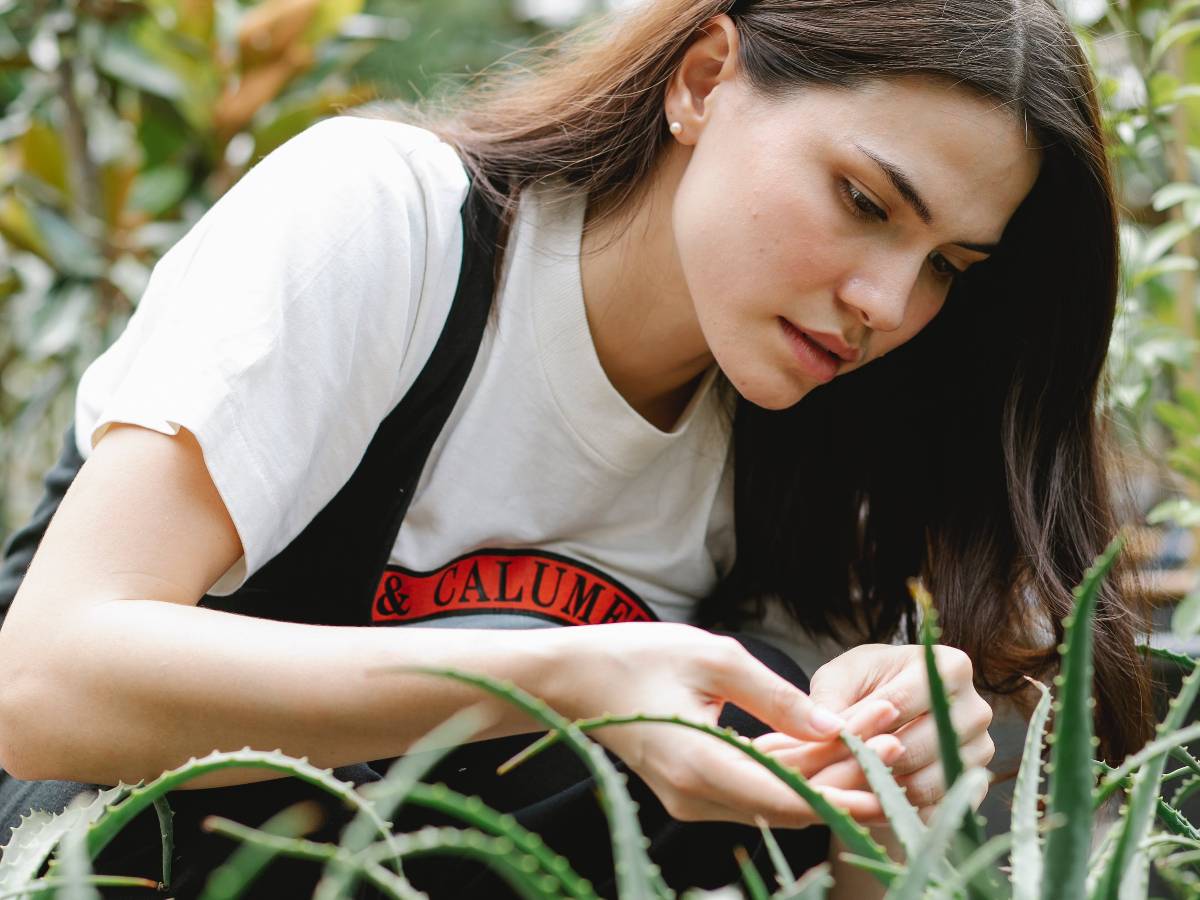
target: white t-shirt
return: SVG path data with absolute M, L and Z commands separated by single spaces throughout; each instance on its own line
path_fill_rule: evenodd
M 182 426 L 194 433 L 242 541 L 244 555 L 207 593 L 227 596 L 293 540 L 352 475 L 381 420 L 398 404 L 432 352 L 455 294 L 462 254 L 461 207 L 468 188 L 467 174 L 455 150 L 424 129 L 396 122 L 341 116 L 316 124 L 272 152 L 245 176 L 160 260 L 125 332 L 84 373 L 77 393 L 76 434 L 84 459 L 109 423 L 126 421 L 172 435 Z M 711 366 L 674 429 L 665 433 L 636 413 L 610 383 L 596 354 L 586 319 L 578 262 L 586 198 L 560 181 L 525 191 L 510 235 L 497 297 L 498 316 L 489 322 L 466 385 L 430 453 L 391 554 L 388 577 L 401 587 L 377 608 L 377 621 L 436 621 L 432 617 L 513 607 L 552 619 L 582 623 L 646 618 L 685 622 L 735 559 L 730 434 Z M 753 630 L 790 652 L 810 672 L 842 648 L 808 639 L 778 611 Z

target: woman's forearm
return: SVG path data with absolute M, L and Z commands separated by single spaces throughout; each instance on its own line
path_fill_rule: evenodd
M 401 755 L 414 741 L 461 708 L 482 701 L 495 720 L 477 739 L 536 730 L 537 726 L 511 706 L 468 686 L 422 674 L 367 674 L 372 667 L 412 664 L 458 667 L 507 679 L 542 696 L 561 674 L 556 654 L 561 643 L 550 630 L 470 630 L 306 625 L 241 616 L 210 609 L 150 600 L 110 600 L 90 605 L 70 621 L 34 631 L 36 647 L 30 646 L 29 631 L 0 633 L 0 653 L 10 674 L 0 699 L 0 763 L 22 779 L 59 779 L 109 784 L 147 779 L 211 750 L 278 749 L 326 768 Z M 276 776 L 262 770 L 238 769 L 212 773 L 189 787 L 208 787 L 251 782 Z

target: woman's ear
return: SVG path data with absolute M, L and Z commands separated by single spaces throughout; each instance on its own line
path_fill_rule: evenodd
M 664 104 L 669 122 L 681 122 L 682 129 L 676 137 L 683 143 L 694 143 L 711 115 L 711 100 L 717 88 L 734 77 L 737 65 L 738 32 L 731 18 L 723 14 L 709 21 L 686 51 L 670 82 Z

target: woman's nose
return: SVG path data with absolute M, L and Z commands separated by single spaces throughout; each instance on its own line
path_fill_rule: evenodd
M 838 297 L 857 314 L 865 326 L 875 331 L 889 332 L 899 328 L 903 322 L 916 285 L 919 268 L 915 273 L 909 264 L 895 263 L 885 268 L 881 266 L 862 269 L 845 278 Z

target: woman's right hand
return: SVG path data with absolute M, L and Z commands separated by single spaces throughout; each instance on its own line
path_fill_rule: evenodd
M 814 705 L 804 693 L 759 661 L 734 638 L 716 635 L 688 625 L 673 623 L 619 623 L 556 630 L 571 666 L 547 694 L 561 713 L 572 718 L 635 714 L 674 715 L 715 725 L 725 702 L 733 703 L 780 733 L 815 742 L 835 741 L 842 726 L 863 738 L 887 763 L 904 750 L 895 736 L 880 733 L 895 716 L 895 708 L 883 701 L 861 707 L 847 723 Z M 634 723 L 595 729 L 589 735 L 619 756 L 647 783 L 672 817 L 682 821 L 717 820 L 754 824 L 760 815 L 772 827 L 804 827 L 821 821 L 813 809 L 773 774 L 746 755 L 709 734 L 666 723 Z M 829 800 L 864 824 L 884 821 L 878 799 L 868 789 L 857 763 L 851 758 L 802 775 Z

